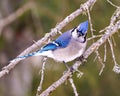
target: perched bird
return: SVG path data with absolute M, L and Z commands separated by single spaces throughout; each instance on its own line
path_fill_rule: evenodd
M 39 50 L 35 52 L 22 56 L 16 58 L 11 61 L 12 62 L 19 60 L 22 60 L 29 57 L 34 56 L 46 56 L 55 60 L 55 61 L 62 62 L 69 62 L 81 56 L 83 53 L 85 49 L 87 41 L 86 42 L 86 38 L 88 27 L 88 21 L 84 21 L 86 22 L 81 23 L 76 27 L 66 32 L 65 32 L 55 40 L 49 43 L 44 46 Z

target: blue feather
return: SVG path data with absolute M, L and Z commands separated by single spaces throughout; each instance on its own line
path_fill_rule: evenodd
M 69 44 L 71 37 L 71 32 L 70 31 L 72 30 L 70 30 L 64 33 L 55 40 L 53 42 L 49 43 L 42 48 L 41 48 L 40 52 L 51 50 L 53 50 L 53 51 L 58 48 L 64 48 Z
M 64 33 L 55 40 L 56 44 L 57 42 L 60 48 L 65 48 L 69 43 L 71 39 L 71 31 L 73 30 L 70 30 Z
M 49 43 L 43 47 L 41 48 L 40 52 L 51 50 L 54 50 L 58 47 L 57 44 L 55 44 L 51 42 L 52 43 Z
M 82 34 L 86 34 L 84 33 L 87 32 L 88 28 L 88 20 L 84 22 L 79 24 L 78 29 L 79 32 L 82 32 Z

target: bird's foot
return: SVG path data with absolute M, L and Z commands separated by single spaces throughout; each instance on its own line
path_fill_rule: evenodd
M 67 63 L 63 61 L 63 62 L 65 65 L 68 71 L 69 69 L 71 73 L 72 71 L 73 73 L 74 69 L 72 66 L 70 68 Z M 67 72 L 65 71 L 63 74 L 65 74 Z
M 85 59 L 83 55 L 79 56 L 81 57 L 76 58 L 76 61 L 87 62 L 87 60 Z

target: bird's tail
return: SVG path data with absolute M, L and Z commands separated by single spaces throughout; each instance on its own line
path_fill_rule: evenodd
M 36 56 L 40 55 L 41 52 L 39 51 L 37 51 L 23 56 L 19 56 L 14 59 L 9 62 L 12 62 L 19 61 L 29 57 Z

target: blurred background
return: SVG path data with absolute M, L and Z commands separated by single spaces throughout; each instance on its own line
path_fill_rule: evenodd
M 86 2 L 86 0 L 0 0 L 0 70 L 9 63 L 9 61 L 16 57 L 18 55 L 24 50 L 30 46 L 36 41 L 43 37 L 46 33 L 50 32 L 51 28 L 54 28 L 56 24 L 62 21 L 66 16 L 70 14 L 74 11 L 79 8 L 82 3 Z M 112 58 L 109 44 L 106 41 L 107 49 L 107 59 L 105 63 L 106 66 L 101 76 L 99 76 L 99 72 L 102 67 L 98 60 L 94 61 L 96 56 L 94 52 L 87 60 L 87 63 L 85 63 L 78 69 L 85 73 L 80 79 L 76 77 L 77 73 L 73 75 L 74 81 L 78 92 L 80 96 L 120 96 L 120 76 L 112 71 L 114 64 Z M 40 80 L 40 74 L 41 64 L 42 57 L 31 57 L 20 62 L 10 73 L 11 74 L 6 75 L 0 79 L 0 96 L 35 96 Z M 105 0 L 98 0 L 93 7 L 91 13 L 90 11 L 94 30 L 95 28 L 94 34 L 97 35 L 101 29 L 105 28 L 110 23 L 110 19 L 112 15 L 116 8 L 112 6 Z M 61 63 L 57 63 L 51 59 L 48 59 L 46 63 L 45 70 L 45 79 L 43 85 L 43 90 L 50 86 L 54 81 L 58 80 L 66 69 L 65 65 Z M 50 96 L 60 96 L 60 94 L 63 96 L 74 96 L 74 94 L 70 84 L 67 82 L 55 90 Z M 88 19 L 87 15 L 82 14 L 76 18 L 76 19 L 69 23 L 66 27 L 62 29 L 62 32 L 66 31 L 71 28 Z M 120 40 L 119 34 L 115 34 L 114 37 L 116 44 L 114 47 L 115 57 L 116 55 L 116 60 L 120 65 L 120 44 L 119 40 Z M 104 57 L 104 46 L 100 46 L 99 52 L 102 58 Z M 116 5 L 120 6 L 120 0 L 110 0 Z M 88 41 L 87 49 L 92 43 L 92 41 Z M 3 20 L 6 18 L 11 15 L 11 19 Z M 90 31 L 88 33 L 88 37 L 92 37 Z M 69 64 L 69 65 L 73 65 L 74 61 Z M 1 21 L 4 20 L 4 23 Z M 57 37 L 53 38 L 54 39 Z

